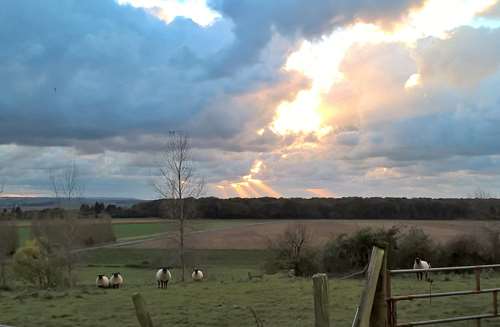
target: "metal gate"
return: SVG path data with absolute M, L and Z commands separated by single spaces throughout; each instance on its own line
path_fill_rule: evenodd
M 386 294 L 388 323 L 389 327 L 406 327 L 441 324 L 462 321 L 475 320 L 478 327 L 481 327 L 481 320 L 500 317 L 497 304 L 500 288 L 484 289 L 481 288 L 481 271 L 487 269 L 500 268 L 500 263 L 493 265 L 467 266 L 452 267 L 434 268 L 418 270 L 411 269 L 395 270 L 388 270 L 386 274 L 385 292 Z M 492 294 L 492 312 L 477 315 L 456 317 L 450 318 L 431 320 L 426 320 L 402 323 L 398 323 L 397 318 L 397 302 L 404 301 L 422 299 L 428 299 L 442 297 L 460 296 L 480 294 L 485 294 L 488 293 Z M 414 274 L 417 272 L 445 272 L 448 271 L 474 271 L 475 275 L 475 290 L 469 290 L 449 292 L 407 295 L 391 296 L 391 279 L 393 275 L 408 274 Z

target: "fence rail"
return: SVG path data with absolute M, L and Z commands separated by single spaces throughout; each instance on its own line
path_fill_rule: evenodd
M 389 270 L 390 275 L 403 274 L 411 274 L 419 272 L 432 272 L 451 271 L 455 271 L 472 270 L 481 269 L 479 270 L 489 269 L 500 268 L 500 264 L 493 264 L 489 265 L 465 266 L 447 267 L 443 267 L 424 269 L 407 269 L 393 270 Z
M 386 273 L 387 284 L 386 293 L 388 324 L 389 327 L 405 327 L 442 324 L 461 321 L 475 320 L 478 327 L 481 327 L 481 319 L 499 318 L 498 307 L 498 292 L 500 292 L 500 288 L 485 289 L 481 289 L 481 270 L 500 268 L 500 264 L 492 265 L 466 266 L 433 268 L 425 269 L 414 269 L 388 270 Z M 407 301 L 417 299 L 429 299 L 437 297 L 442 297 L 461 296 L 479 294 L 487 294 L 492 293 L 492 302 L 493 312 L 483 314 L 467 316 L 446 318 L 442 319 L 417 321 L 413 322 L 397 323 L 397 302 L 402 301 Z M 475 271 L 475 290 L 445 292 L 439 293 L 434 293 L 407 295 L 392 296 L 390 284 L 392 275 L 405 274 L 413 274 L 419 272 L 441 272 L 444 271 Z

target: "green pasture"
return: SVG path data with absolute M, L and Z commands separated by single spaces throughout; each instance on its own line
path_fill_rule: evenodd
M 175 265 L 176 252 L 168 251 L 119 248 L 98 250 L 88 253 L 81 258 L 82 262 L 79 269 L 80 285 L 72 290 L 39 291 L 17 284 L 13 291 L 0 291 L 0 323 L 16 326 L 104 326 L 108 327 L 129 326 L 138 326 L 131 298 L 135 292 L 140 292 L 145 298 L 156 326 L 257 326 L 249 308 L 253 309 L 266 326 L 313 326 L 313 310 L 312 281 L 307 278 L 289 278 L 283 273 L 264 275 L 264 279 L 248 280 L 248 272 L 259 274 L 267 252 L 254 250 L 208 250 L 192 251 L 188 253 L 188 263 L 190 268 L 194 266 L 200 267 L 206 272 L 207 280 L 197 283 L 189 281 L 180 283 L 180 270 L 173 269 L 173 280 L 166 291 L 155 288 L 154 274 L 158 265 Z M 491 312 L 491 294 L 449 298 L 403 302 L 398 305 L 400 322 L 420 319 L 432 319 L 455 316 Z M 334 327 L 350 327 L 364 283 L 363 279 L 342 279 L 332 278 L 329 281 L 330 311 Z M 474 275 L 436 275 L 431 276 L 434 280 L 432 292 L 474 289 Z M 417 282 L 414 275 L 393 279 L 393 294 L 425 293 L 429 291 L 429 283 Z M 125 284 L 123 289 L 98 289 L 94 287 L 95 275 L 102 273 L 108 274 L 119 270 L 124 276 Z M 481 287 L 487 288 L 500 286 L 500 274 L 486 272 Z M 465 322 L 449 325 L 462 327 L 473 326 L 476 322 Z M 483 321 L 483 326 L 498 326 L 500 321 Z
M 117 239 L 125 239 L 146 237 L 149 235 L 166 232 L 175 231 L 178 229 L 178 222 L 174 220 L 167 220 L 159 222 L 149 222 L 143 223 L 134 219 L 134 222 L 126 223 L 113 223 L 113 229 Z M 269 222 L 266 220 L 262 221 L 246 220 L 234 220 L 230 219 L 226 220 L 210 219 L 191 220 L 186 222 L 186 231 L 201 231 L 215 229 L 228 228 L 265 222 Z M 18 227 L 20 244 L 24 244 L 26 240 L 30 239 L 30 227 L 25 225 Z

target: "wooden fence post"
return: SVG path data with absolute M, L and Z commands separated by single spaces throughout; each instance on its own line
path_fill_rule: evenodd
M 372 321 L 372 313 L 374 306 L 374 302 L 381 300 L 380 291 L 384 291 L 380 281 L 381 273 L 384 262 L 385 250 L 375 245 L 372 250 L 372 254 L 368 268 L 368 272 L 366 284 L 360 299 L 360 304 L 352 326 L 355 327 L 384 327 L 385 324 L 380 321 Z M 382 308 L 377 306 L 376 312 L 379 313 Z
M 315 327 L 330 327 L 329 311 L 328 288 L 328 279 L 326 274 L 315 274 L 313 277 L 314 303 L 315 319 Z
M 370 322 L 370 326 L 375 326 L 386 327 L 390 326 L 389 323 L 390 320 L 388 314 L 388 304 L 386 300 L 386 297 L 391 294 L 390 285 L 390 278 L 388 269 L 389 244 L 380 244 L 376 246 L 384 250 L 384 254 L 380 274 L 378 279 L 375 293 L 374 300 Z
M 153 327 L 153 323 L 149 313 L 147 310 L 145 302 L 141 294 L 137 293 L 134 293 L 132 297 L 133 302 L 135 307 L 136 313 L 137 318 L 141 327 Z

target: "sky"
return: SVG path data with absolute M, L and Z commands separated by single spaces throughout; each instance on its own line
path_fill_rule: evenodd
M 500 2 L 494 0 L 322 0 L 85 0 L 20 0 L 1 3 L 0 18 L 0 182 L 5 184 L 4 195 L 51 196 L 50 174 L 76 164 L 87 196 L 158 198 L 153 185 L 158 173 L 158 162 L 170 131 L 180 131 L 190 136 L 195 169 L 208 183 L 204 195 L 223 197 L 341 197 L 346 196 L 467 197 L 479 188 L 494 196 L 500 195 Z

